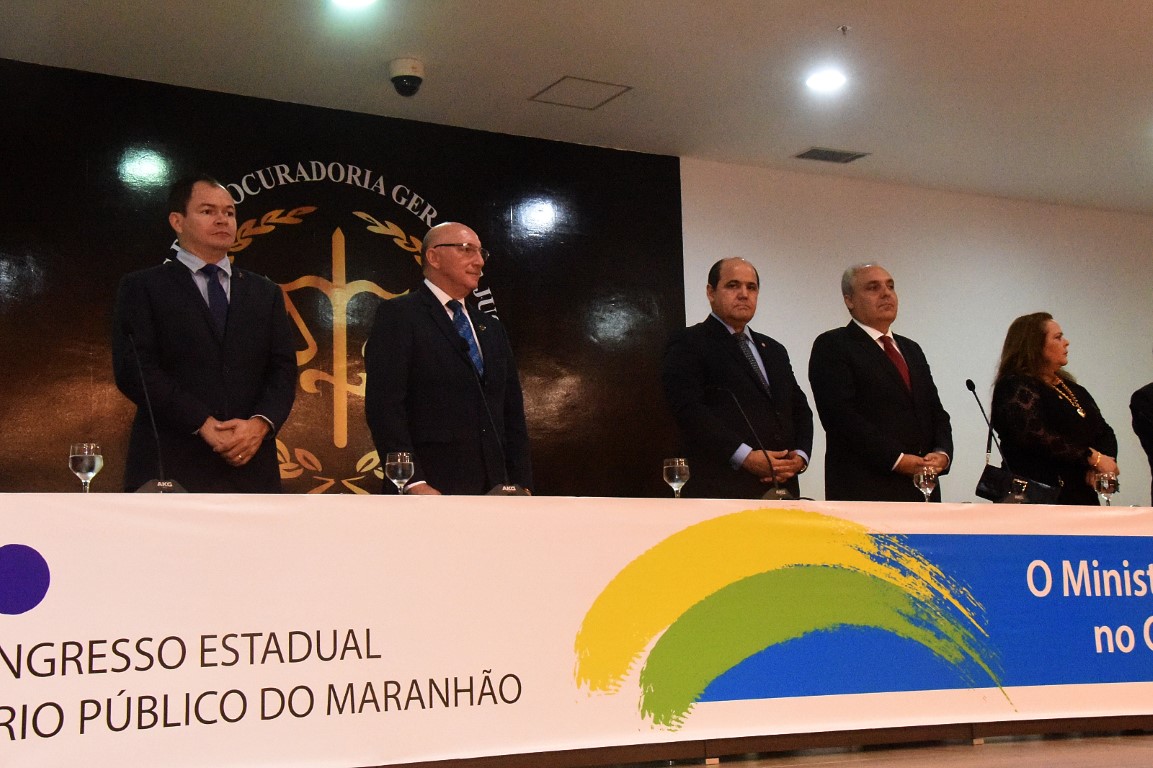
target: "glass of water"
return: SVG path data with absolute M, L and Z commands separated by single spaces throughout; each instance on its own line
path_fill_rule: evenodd
M 928 502 L 937 485 L 937 471 L 932 467 L 927 466 L 918 470 L 913 476 L 913 481 L 915 485 L 923 494 L 926 502 Z
M 404 488 L 414 475 L 414 465 L 411 452 L 388 452 L 384 466 L 385 476 L 396 485 L 400 494 L 404 494 Z
M 665 482 L 673 489 L 675 498 L 681 497 L 681 490 L 690 478 L 690 471 L 686 459 L 682 458 L 669 458 L 664 460 L 663 465 L 663 477 Z
M 1111 506 L 1111 496 L 1119 490 L 1119 482 L 1116 474 L 1109 472 L 1102 472 L 1096 474 L 1095 483 L 1095 488 L 1099 496 L 1103 501 L 1105 506 Z
M 90 489 L 90 483 L 94 476 L 100 472 L 103 466 L 103 459 L 100 445 L 95 443 L 76 443 L 70 445 L 69 462 L 69 468 L 81 480 L 83 492 L 88 493 Z

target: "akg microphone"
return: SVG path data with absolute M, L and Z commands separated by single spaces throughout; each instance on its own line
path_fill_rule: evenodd
M 965 384 L 969 391 L 972 392 L 988 428 L 988 436 L 986 450 L 986 464 L 991 463 L 991 452 L 993 443 L 996 443 L 998 451 L 1002 458 L 1002 465 L 1007 471 L 1011 471 L 1005 462 L 1003 452 L 981 401 L 976 392 L 976 388 L 974 382 L 970 379 L 966 379 Z
M 468 344 L 462 337 L 461 346 L 471 368 L 482 406 L 497 446 L 501 465 L 501 470 L 503 481 L 488 491 L 486 495 L 521 496 L 530 496 L 529 491 L 519 484 L 509 482 L 507 467 L 507 459 L 501 436 L 495 425 L 495 420 L 489 407 L 480 375 L 468 356 Z M 485 326 L 479 326 L 483 330 Z M 479 339 L 477 341 L 479 347 Z
M 716 387 L 717 390 L 724 392 L 730 396 L 757 444 L 757 448 L 763 453 L 769 465 L 772 484 L 772 488 L 763 495 L 762 499 L 768 500 L 772 499 L 779 500 L 798 500 L 788 489 L 780 486 L 773 463 L 758 434 L 747 416 L 736 395 L 729 389 L 722 387 Z
M 126 321 L 122 329 L 129 342 L 138 373 L 144 398 L 146 410 L 148 414 L 155 443 L 157 458 L 158 477 L 143 484 L 136 492 L 156 493 L 177 492 L 185 492 L 177 481 L 165 479 L 165 474 L 162 453 L 162 447 L 148 388 L 140 358 L 133 334 Z

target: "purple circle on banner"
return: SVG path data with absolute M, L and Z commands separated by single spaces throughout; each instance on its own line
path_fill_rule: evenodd
M 48 590 L 50 582 L 50 572 L 47 562 L 40 553 L 31 547 L 19 544 L 0 545 L 0 614 L 17 615 L 28 611 L 40 604 Z

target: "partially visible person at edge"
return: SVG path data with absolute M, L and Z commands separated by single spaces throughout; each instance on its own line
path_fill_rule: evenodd
M 1106 472 L 1117 473 L 1117 439 L 1089 392 L 1067 371 L 1069 340 L 1049 313 L 1040 312 L 1019 317 L 1011 323 L 1004 344 L 995 383 L 992 404 L 992 424 L 999 436 L 1006 465 L 1013 473 L 1059 488 L 1058 505 L 1099 505 L 1095 488 L 1096 474 Z
M 1153 471 L 1153 382 L 1135 391 L 1131 397 L 1130 404 L 1133 430 L 1138 437 L 1150 464 L 1151 471 Z M 1151 497 L 1153 497 L 1153 485 L 1151 485 Z

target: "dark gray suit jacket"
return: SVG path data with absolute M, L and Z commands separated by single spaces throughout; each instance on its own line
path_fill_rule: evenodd
M 125 490 L 132 491 L 159 474 L 156 447 L 146 408 L 137 359 L 142 367 L 160 435 L 166 475 L 191 492 L 280 492 L 281 484 L 274 435 L 287 419 L 295 399 L 297 366 L 291 324 L 286 313 L 281 287 L 261 275 L 233 267 L 227 325 L 223 338 L 218 338 L 205 300 L 195 284 L 190 269 L 175 259 L 125 276 L 119 285 L 113 332 L 113 365 L 117 387 L 138 406 L 131 432 L 124 483 Z M 267 416 L 275 428 L 248 464 L 235 469 L 223 460 L 195 433 L 210 415 L 221 420 L 250 418 L 255 415 Z
M 423 480 L 445 494 L 482 494 L 505 482 L 531 487 L 532 477 L 522 392 L 512 352 L 503 326 L 496 317 L 468 307 L 484 359 L 485 375 L 478 378 L 468 355 L 468 350 L 436 296 L 423 284 L 408 295 L 380 302 L 366 350 L 366 419 L 382 462 L 387 452 L 406 451 L 414 454 L 415 471 L 413 482 Z M 387 479 L 382 488 L 388 494 L 396 491 Z
M 753 332 L 752 336 L 765 367 L 772 394 L 766 391 L 725 325 L 711 315 L 705 321 L 680 331 L 668 344 L 663 363 L 662 380 L 667 401 L 681 432 L 691 475 L 683 490 L 686 496 L 713 498 L 760 498 L 770 487 L 748 472 L 731 468 L 730 459 L 742 442 L 757 450 L 761 440 L 766 450 L 801 450 L 811 456 L 813 436 L 813 418 L 805 395 L 797 383 L 785 348 L 772 338 Z M 799 482 L 795 477 L 783 485 L 799 496 Z
M 914 341 L 906 337 L 893 335 L 910 371 L 911 392 L 906 388 L 897 370 L 878 344 L 853 321 L 846 326 L 825 332 L 814 341 L 809 364 L 809 377 L 816 407 L 826 434 L 825 491 L 826 500 L 924 501 L 909 477 L 891 471 L 901 453 L 919 455 L 940 450 L 953 457 L 950 418 L 942 405 L 923 351 Z M 940 500 L 940 488 L 932 498 Z

